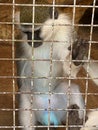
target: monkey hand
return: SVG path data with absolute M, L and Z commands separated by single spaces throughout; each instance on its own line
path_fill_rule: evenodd
M 88 41 L 83 39 L 77 38 L 77 39 L 74 43 L 72 47 L 72 60 L 77 60 L 73 62 L 75 63 L 74 64 L 77 66 L 81 64 L 82 63 L 84 63 L 82 61 L 84 58 L 88 53 L 88 49 L 89 45 Z M 69 50 L 71 50 L 71 47 L 69 47 Z M 79 60 L 79 61 L 78 62 L 78 60 Z

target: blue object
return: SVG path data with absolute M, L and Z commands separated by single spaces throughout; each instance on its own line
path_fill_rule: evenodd
M 42 121 L 44 125 L 48 125 L 49 119 L 50 117 L 50 126 L 51 124 L 55 126 L 56 124 L 56 127 L 59 123 L 57 118 L 56 117 L 55 113 L 52 111 L 50 111 L 50 113 L 47 111 L 45 111 L 43 117 L 43 121 Z

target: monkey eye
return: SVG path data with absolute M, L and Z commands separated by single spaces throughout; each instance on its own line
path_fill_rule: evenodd
M 53 13 L 54 13 L 54 20 L 55 19 L 59 18 L 58 17 L 58 12 L 55 8 L 54 12 L 53 11 L 53 8 L 50 8 L 49 12 L 51 20 L 53 17 Z

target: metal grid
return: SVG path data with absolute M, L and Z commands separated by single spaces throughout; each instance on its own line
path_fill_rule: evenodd
M 27 25 L 32 25 L 32 39 L 34 36 L 34 25 L 42 25 L 42 23 L 35 23 L 34 21 L 35 11 L 35 7 L 41 7 L 39 6 L 48 7 L 53 7 L 53 18 L 54 16 L 54 11 L 55 7 L 69 7 L 73 8 L 73 13 L 72 24 L 71 26 L 77 27 L 77 26 L 81 27 L 81 26 L 85 27 L 90 27 L 89 46 L 88 60 L 84 62 L 88 62 L 87 70 L 87 74 L 86 77 L 81 77 L 73 78 L 69 76 L 70 77 L 54 77 L 58 79 L 63 79 L 67 78 L 69 83 L 69 88 L 70 90 L 70 85 L 72 80 L 76 79 L 83 80 L 83 79 L 86 80 L 85 87 L 85 92 L 81 94 L 85 96 L 84 101 L 85 99 L 85 106 L 86 106 L 88 99 L 88 95 L 91 95 L 98 96 L 98 92 L 96 90 L 96 93 L 88 92 L 89 86 L 89 79 L 91 79 L 88 74 L 89 70 L 89 63 L 92 62 L 97 62 L 97 60 L 92 60 L 90 59 L 91 55 L 91 48 L 93 43 L 96 43 L 96 45 L 98 41 L 92 39 L 93 33 L 93 28 L 97 28 L 98 26 L 98 24 L 94 24 L 94 18 L 95 8 L 98 8 L 98 6 L 94 3 L 96 3 L 96 0 L 94 0 L 92 5 L 76 5 L 76 0 L 74 0 L 74 4 L 72 5 L 61 5 L 55 4 L 55 0 L 53 0 L 52 4 L 36 4 L 35 0 L 33 0 L 33 4 L 20 4 L 15 2 L 15 0 L 13 0 L 12 3 L 0 3 L 0 7 L 2 5 L 8 5 L 12 6 L 12 21 L 9 22 L 5 21 L 1 22 L 0 20 L 0 25 L 6 24 L 8 25 L 12 25 L 12 38 L 10 39 L 4 39 L 0 38 L 0 42 L 11 42 L 11 48 L 12 52 L 11 57 L 5 58 L 5 56 L 0 58 L 1 63 L 3 60 L 3 63 L 7 61 L 7 62 L 11 62 L 11 68 L 12 66 L 11 74 L 13 75 L 2 74 L 2 69 L 0 72 L 1 72 L 0 77 L 1 80 L 5 80 L 6 87 L 7 87 L 6 80 L 6 79 L 10 79 L 12 80 L 11 92 L 10 89 L 8 91 L 4 91 L 4 90 L 0 92 L 0 94 L 1 96 L 8 95 L 8 98 L 10 94 L 12 97 L 12 107 L 7 107 L 6 109 L 6 105 L 2 107 L 2 104 L 0 108 L 1 113 L 4 112 L 12 112 L 12 125 L 2 125 L 2 123 L 1 122 L 0 129 L 11 129 L 15 130 L 19 128 L 24 128 L 24 126 L 22 126 L 16 123 L 17 118 L 16 117 L 19 110 L 19 109 L 15 104 L 17 103 L 15 103 L 17 99 L 16 100 L 16 95 L 20 95 L 22 93 L 16 91 L 16 79 L 19 78 L 21 78 L 17 76 L 16 77 L 15 66 L 15 61 L 20 59 L 16 59 L 15 56 L 15 42 L 20 40 L 15 39 L 15 25 L 18 23 L 15 23 L 15 8 L 19 6 L 21 7 L 24 6 L 28 7 L 32 7 L 32 14 L 33 12 L 32 19 L 32 23 L 22 23 L 20 24 Z M 89 7 L 87 8 L 92 8 L 92 11 L 91 24 L 75 24 L 75 10 L 77 7 L 82 8 Z M 52 59 L 53 51 L 53 42 L 51 43 L 50 56 L 50 76 L 45 78 L 53 78 L 52 75 L 52 63 L 55 61 Z M 68 129 L 68 112 L 67 115 L 66 126 L 64 125 L 60 125 L 56 127 L 64 128 Z M 90 110 L 93 111 L 97 108 L 94 109 L 90 108 L 89 109 L 85 107 L 84 112 L 86 115 L 86 110 Z M 50 91 L 51 87 L 51 83 L 50 81 L 49 88 L 49 94 L 51 97 L 52 92 Z M 47 126 L 38 126 L 34 125 L 36 126 L 30 126 L 35 128 L 38 127 L 42 128 Z M 29 92 L 28 92 L 31 96 L 31 105 L 33 101 L 32 100 L 33 94 Z M 50 125 L 46 128 L 50 129 L 51 127 Z M 22 78 L 28 78 L 26 77 L 21 77 Z M 33 77 L 36 78 L 41 78 L 39 77 Z M 32 56 L 33 54 L 33 49 L 32 51 Z M 31 114 L 31 119 L 32 117 L 32 112 Z M 25 60 L 27 59 L 23 59 L 21 60 Z M 37 94 L 41 94 L 40 92 Z M 64 94 L 66 93 L 62 93 L 60 94 Z M 57 62 L 56 59 L 55 62 Z M 69 93 L 66 94 L 69 95 Z M 72 63 L 71 61 L 70 64 Z M 84 119 L 85 121 L 85 116 Z M 96 78 L 98 78 L 97 76 Z M 24 91 L 23 93 L 25 93 Z M 57 110 L 59 110 L 58 108 Z M 31 109 L 30 111 L 32 111 Z M 2 116 L 1 118 L 3 118 Z M 32 44 L 33 46 L 33 43 Z M 71 56 L 70 57 L 71 59 Z M 27 95 L 27 92 L 26 93 Z

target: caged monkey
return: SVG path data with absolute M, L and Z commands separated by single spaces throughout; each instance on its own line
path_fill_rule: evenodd
M 67 81 L 63 81 L 60 79 L 55 77 L 65 77 L 69 75 L 70 55 L 71 53 L 70 46 L 77 42 L 77 37 L 75 32 L 74 34 L 74 29 L 71 25 L 71 20 L 67 15 L 62 13 L 58 15 L 58 12 L 54 12 L 54 19 L 52 18 L 52 14 L 50 14 L 50 18 L 47 19 L 43 24 L 43 25 L 38 28 L 34 28 L 34 40 L 33 45 L 31 41 L 32 39 L 32 28 L 19 25 L 23 42 L 19 43 L 16 44 L 16 57 L 21 59 L 17 61 L 17 73 L 20 77 L 18 80 L 19 91 L 23 93 L 21 95 L 20 93 L 19 104 L 19 109 L 20 107 L 19 116 L 20 124 L 25 127 L 22 129 L 27 130 L 32 130 L 36 128 L 32 127 L 37 123 L 39 122 L 43 125 L 54 125 L 56 126 L 62 124 L 66 119 L 66 111 L 67 107 L 76 104 L 79 108 L 78 110 L 79 114 L 79 118 L 82 119 L 84 115 L 82 109 L 84 109 L 84 102 L 78 86 L 75 84 L 71 83 L 70 88 L 70 93 L 69 90 L 69 85 Z M 70 75 L 72 76 L 76 76 L 77 72 L 78 72 L 81 65 L 81 63 L 80 62 L 77 66 L 72 62 L 71 70 Z M 81 56 L 79 52 L 74 54 L 74 59 L 78 58 L 80 60 L 84 58 L 85 54 L 84 52 Z M 87 46 L 82 42 L 81 41 L 80 47 L 86 50 Z M 53 60 L 51 67 L 52 72 L 50 75 L 50 72 L 51 56 Z M 68 98 L 67 93 L 69 92 L 70 94 L 70 101 L 68 105 Z M 58 108 L 59 109 L 64 109 L 60 111 L 54 111 Z M 38 111 L 34 110 L 35 109 L 43 109 Z M 33 102 L 31 102 L 32 98 L 32 96 L 30 95 L 33 95 Z M 51 45 L 52 47 L 52 53 L 50 53 L 51 49 Z M 23 60 L 23 58 L 25 58 L 28 60 Z M 22 78 L 22 76 L 24 77 L 25 76 L 27 78 Z M 33 52 L 32 49 L 32 44 L 33 46 Z M 19 22 L 19 16 L 18 18 L 17 22 L 18 20 Z M 31 93 L 31 94 L 28 94 L 28 92 Z M 64 93 L 65 94 L 60 94 L 60 93 Z M 38 77 L 40 78 L 35 78 Z M 44 78 L 47 77 L 49 78 Z
M 64 14 L 57 14 L 57 12 L 55 13 L 55 17 L 54 21 L 51 17 L 43 24 L 43 26 L 36 30 L 34 30 L 34 40 L 39 40 L 42 42 L 34 42 L 34 48 L 33 57 L 32 56 L 32 42 L 27 42 L 25 41 L 21 43 L 17 44 L 16 52 L 17 56 L 15 57 L 20 58 L 28 58 L 32 60 L 21 60 L 17 62 L 17 67 L 18 75 L 21 76 L 32 77 L 31 79 L 29 78 L 23 79 L 19 79 L 18 84 L 20 88 L 20 92 L 37 92 L 44 93 L 44 92 L 48 93 L 50 88 L 50 92 L 55 93 L 57 93 L 50 96 L 46 94 L 39 95 L 35 94 L 33 96 L 33 103 L 31 106 L 31 95 L 29 94 L 24 94 L 20 95 L 20 108 L 31 109 L 42 109 L 45 111 L 32 111 L 32 119 L 30 118 L 31 112 L 29 111 L 20 111 L 20 112 L 19 116 L 21 125 L 26 126 L 35 125 L 37 121 L 38 122 L 39 122 L 43 125 L 48 125 L 48 116 L 49 118 L 48 110 L 49 102 L 48 104 L 48 99 L 50 99 L 50 109 L 51 107 L 50 116 L 50 124 L 52 125 L 56 125 L 63 124 L 61 123 L 65 120 L 64 118 L 66 115 L 66 111 L 52 111 L 57 108 L 62 109 L 66 109 L 67 107 L 67 96 L 66 94 L 62 95 L 58 95 L 58 93 L 66 93 L 68 92 L 68 83 L 58 79 L 53 78 L 56 77 L 61 77 L 66 76 L 68 72 L 65 68 L 67 68 L 67 64 L 63 64 L 61 61 L 52 63 L 52 79 L 40 78 L 38 79 L 36 78 L 32 80 L 33 77 L 45 77 L 49 77 L 50 67 L 50 61 L 44 61 L 51 58 L 50 53 L 51 45 L 53 40 L 56 41 L 53 45 L 53 52 L 52 56 L 54 60 L 66 60 L 68 56 L 69 58 L 70 50 L 68 50 L 68 48 L 71 44 L 72 41 L 73 43 L 74 36 L 72 35 L 76 35 L 72 32 L 74 32 L 73 28 L 70 26 L 65 26 L 65 24 L 71 24 L 71 19 L 70 21 L 69 17 Z M 83 99 L 80 93 L 79 88 L 76 84 L 71 84 L 70 89 L 70 93 L 73 93 L 70 97 L 70 105 L 74 104 L 78 105 L 80 109 L 84 109 L 84 104 Z M 32 40 L 32 32 L 30 28 L 26 28 L 20 27 L 22 30 L 22 40 Z M 83 112 L 79 110 L 79 117 L 82 118 L 83 116 Z M 32 62 L 33 59 L 42 59 L 42 61 L 36 61 Z M 53 23 L 54 25 L 53 31 L 52 32 L 52 27 Z M 28 129 L 33 129 L 31 128 L 24 128 L 25 130 Z M 77 68 L 76 66 L 76 74 L 77 72 L 78 66 Z M 49 83 L 51 83 L 51 88 L 50 86 L 49 88 Z M 65 73 L 63 75 L 63 69 Z M 75 69 L 73 68 L 73 69 L 75 73 Z M 33 76 L 32 75 L 32 70 L 33 72 Z M 58 25 L 61 24 L 62 26 Z M 77 98 L 75 97 L 78 96 Z

